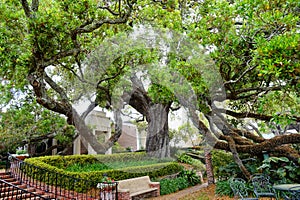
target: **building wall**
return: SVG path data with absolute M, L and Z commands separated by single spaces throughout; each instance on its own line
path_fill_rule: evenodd
M 118 138 L 118 142 L 122 147 L 127 148 L 131 148 L 132 151 L 134 151 L 138 150 L 138 134 L 136 126 L 128 123 L 124 123 L 122 126 L 122 133 L 119 139 Z
M 111 121 L 109 117 L 106 117 L 106 113 L 102 111 L 98 111 L 94 110 L 86 117 L 85 123 L 93 130 L 93 134 L 96 136 L 97 140 L 98 140 L 103 142 L 108 140 L 111 136 Z M 90 145 L 86 146 L 84 146 L 82 140 L 79 135 L 79 137 L 74 141 L 73 146 L 73 154 L 87 154 L 85 153 L 92 154 L 96 154 L 96 152 L 92 149 Z M 110 149 L 105 153 L 111 153 L 111 149 Z
M 96 137 L 98 141 L 103 142 L 107 141 L 111 136 L 111 126 L 112 120 L 108 117 L 106 117 L 106 113 L 102 111 L 93 111 L 87 116 L 85 121 L 89 127 L 93 130 L 93 133 Z M 124 148 L 131 148 L 132 151 L 141 150 L 139 149 L 145 148 L 146 140 L 146 133 L 139 134 L 136 125 L 129 123 L 123 123 L 122 128 L 122 133 L 120 137 L 117 142 Z M 96 154 L 96 152 L 88 145 L 86 148 L 83 144 L 82 140 L 80 136 L 74 141 L 73 148 L 73 154 Z M 109 154 L 113 151 L 110 149 L 105 153 Z

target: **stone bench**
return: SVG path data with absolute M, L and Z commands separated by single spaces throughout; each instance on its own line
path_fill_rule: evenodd
M 142 199 L 148 197 L 152 197 L 159 196 L 160 194 L 160 183 L 158 182 L 151 182 L 149 176 L 142 176 L 144 177 L 139 177 L 123 180 L 118 181 L 118 199 L 121 200 L 135 200 Z

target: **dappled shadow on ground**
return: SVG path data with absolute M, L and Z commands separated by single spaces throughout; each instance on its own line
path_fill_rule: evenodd
M 208 186 L 207 183 L 203 183 L 205 184 L 202 184 L 187 188 L 183 190 L 171 194 L 153 198 L 147 199 L 148 200 L 234 200 L 234 198 L 230 198 L 229 196 L 224 196 L 216 195 L 215 192 L 215 185 L 212 185 Z M 269 198 L 260 198 L 260 200 L 269 200 Z
M 185 189 L 171 194 L 153 198 L 148 199 L 151 200 L 234 200 L 234 198 L 232 198 L 225 196 L 219 196 L 215 195 L 215 185 L 208 186 L 207 183 L 203 183 L 205 184 L 201 184 L 191 187 Z

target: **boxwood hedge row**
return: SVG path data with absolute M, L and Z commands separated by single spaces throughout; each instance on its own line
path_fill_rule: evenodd
M 120 180 L 142 176 L 148 175 L 152 178 L 173 174 L 180 172 L 184 168 L 176 162 L 171 162 L 161 163 L 143 166 L 128 167 L 120 169 L 112 169 L 99 171 L 85 172 L 71 172 L 63 170 L 68 166 L 74 164 L 82 164 L 102 162 L 103 163 L 128 161 L 129 160 L 144 160 L 148 158 L 144 152 L 140 152 L 138 153 L 128 153 L 105 155 L 82 155 L 60 156 L 50 156 L 31 158 L 26 159 L 21 168 L 27 175 L 50 185 L 54 185 L 62 187 L 62 188 L 74 190 L 78 192 L 84 192 L 91 188 L 96 186 L 101 181 L 104 176 L 108 176 L 115 180 Z

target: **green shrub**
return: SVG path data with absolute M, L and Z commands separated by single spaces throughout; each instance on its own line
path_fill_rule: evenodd
M 231 177 L 235 176 L 236 177 L 244 178 L 244 176 L 242 172 L 238 166 L 233 159 L 232 154 L 226 152 L 221 150 L 213 150 L 212 153 L 212 161 L 214 168 L 214 172 L 215 178 L 216 176 L 218 180 L 227 180 Z M 252 174 L 258 173 L 258 167 L 260 162 L 258 159 L 254 158 L 249 158 L 249 154 L 240 154 L 239 156 L 247 170 Z
M 3 168 L 7 167 L 6 166 L 6 161 L 0 161 L 0 169 Z
M 177 163 L 173 162 L 151 164 L 153 165 L 127 167 L 116 169 L 110 169 L 87 172 L 72 172 L 63 170 L 65 167 L 73 165 L 76 163 L 79 165 L 84 165 L 84 163 L 88 163 L 93 166 L 96 163 L 107 161 L 114 161 L 118 160 L 119 162 L 131 159 L 134 160 L 142 160 L 146 158 L 145 153 L 136 153 L 111 155 L 85 155 L 63 156 L 50 156 L 31 158 L 26 159 L 24 164 L 21 168 L 26 174 L 26 175 L 38 180 L 42 181 L 50 185 L 56 184 L 61 187 L 68 189 L 72 189 L 78 192 L 84 192 L 92 187 L 95 187 L 103 179 L 104 174 L 115 180 L 120 180 L 147 175 L 152 178 L 178 173 L 184 168 Z M 63 185 L 66 182 L 70 182 L 74 180 L 74 184 Z M 67 178 L 67 176 L 76 178 L 76 180 Z M 53 174 L 58 174 L 58 176 L 53 177 Z M 75 183 L 75 188 L 72 188 Z
M 68 166 L 65 171 L 82 172 L 99 171 L 103 170 L 114 169 L 118 169 L 131 167 L 138 166 L 143 166 L 155 164 L 160 163 L 165 163 L 170 159 L 165 160 L 153 159 L 149 159 L 147 160 L 140 160 L 134 161 L 136 160 L 131 161 L 131 160 L 121 162 L 117 161 L 106 163 L 105 164 L 101 162 L 93 163 L 80 164 L 76 163 Z
M 295 164 L 294 162 L 290 160 L 286 157 L 269 157 L 263 161 L 261 166 L 257 167 L 259 168 L 257 169 L 262 171 L 266 174 L 270 176 L 271 180 L 271 182 L 276 183 L 294 183 L 299 181 L 300 173 L 300 168 L 296 166 L 300 165 L 300 160 L 299 158 L 299 162 Z
M 118 142 L 115 142 L 113 146 L 112 147 L 112 152 L 115 153 L 125 152 L 127 150 L 125 148 L 121 146 Z
M 164 195 L 176 192 L 176 191 L 184 189 L 188 187 L 189 185 L 189 183 L 187 179 L 183 177 L 177 177 L 179 178 L 169 179 L 162 179 L 160 182 L 160 194 L 163 195 Z
M 199 178 L 193 170 L 182 170 L 177 176 L 176 178 L 168 179 L 163 179 L 159 181 L 160 183 L 160 187 L 161 195 L 163 195 L 173 193 L 179 190 L 181 190 L 187 188 L 187 187 L 196 185 L 196 184 L 200 183 L 200 179 Z
M 224 180 L 226 181 L 220 181 L 216 182 L 216 186 L 215 193 L 221 196 L 226 196 L 233 197 L 234 195 L 232 189 L 230 187 L 229 180 Z M 246 184 L 245 185 L 249 196 L 254 195 L 253 192 L 253 187 L 251 183 L 252 182 L 246 182 Z
M 28 153 L 27 152 L 27 150 L 19 149 L 21 150 L 16 150 L 16 154 L 19 155 Z
M 216 186 L 215 193 L 221 196 L 228 196 L 233 197 L 234 195 L 232 189 L 231 190 L 230 185 L 228 181 L 218 181 L 217 183 L 216 181 Z
M 182 177 L 178 177 L 177 179 L 176 177 L 176 181 L 178 190 L 182 190 L 190 186 L 189 182 L 186 178 Z
M 236 167 L 233 171 L 232 168 L 229 168 L 227 172 L 227 168 L 224 169 L 224 166 L 226 166 L 229 164 L 233 163 L 235 167 L 235 164 L 232 156 L 233 155 L 222 150 L 214 150 L 210 153 L 212 153 L 212 163 L 214 167 L 213 168 L 215 177 L 222 179 L 226 179 L 226 180 L 231 176 L 231 172 L 233 172 L 234 174 Z
M 99 171 L 111 169 L 110 167 L 102 163 L 83 164 L 79 164 L 75 163 L 76 164 L 70 165 L 65 169 L 66 171 L 75 172 L 82 172 Z
M 193 186 L 200 183 L 201 181 L 199 177 L 194 170 L 183 170 L 177 175 L 180 177 L 182 177 L 187 180 L 190 186 Z
M 176 155 L 177 159 L 178 162 L 185 163 L 193 166 L 193 168 L 199 170 L 203 171 L 205 170 L 205 166 L 200 160 L 196 159 L 193 158 L 185 153 L 181 153 L 183 154 Z
M 193 162 L 193 158 L 192 158 L 185 153 L 181 153 L 183 154 L 177 155 L 177 158 L 178 162 L 190 164 L 194 163 Z
M 38 157 L 39 160 L 52 166 L 54 166 L 59 168 L 63 168 L 76 164 L 84 164 L 103 163 L 107 163 L 119 161 L 118 162 L 132 161 L 147 160 L 148 158 L 145 152 L 139 152 L 137 153 L 126 153 L 112 154 L 106 155 L 102 154 L 96 155 L 79 155 L 59 156 L 50 156 Z

